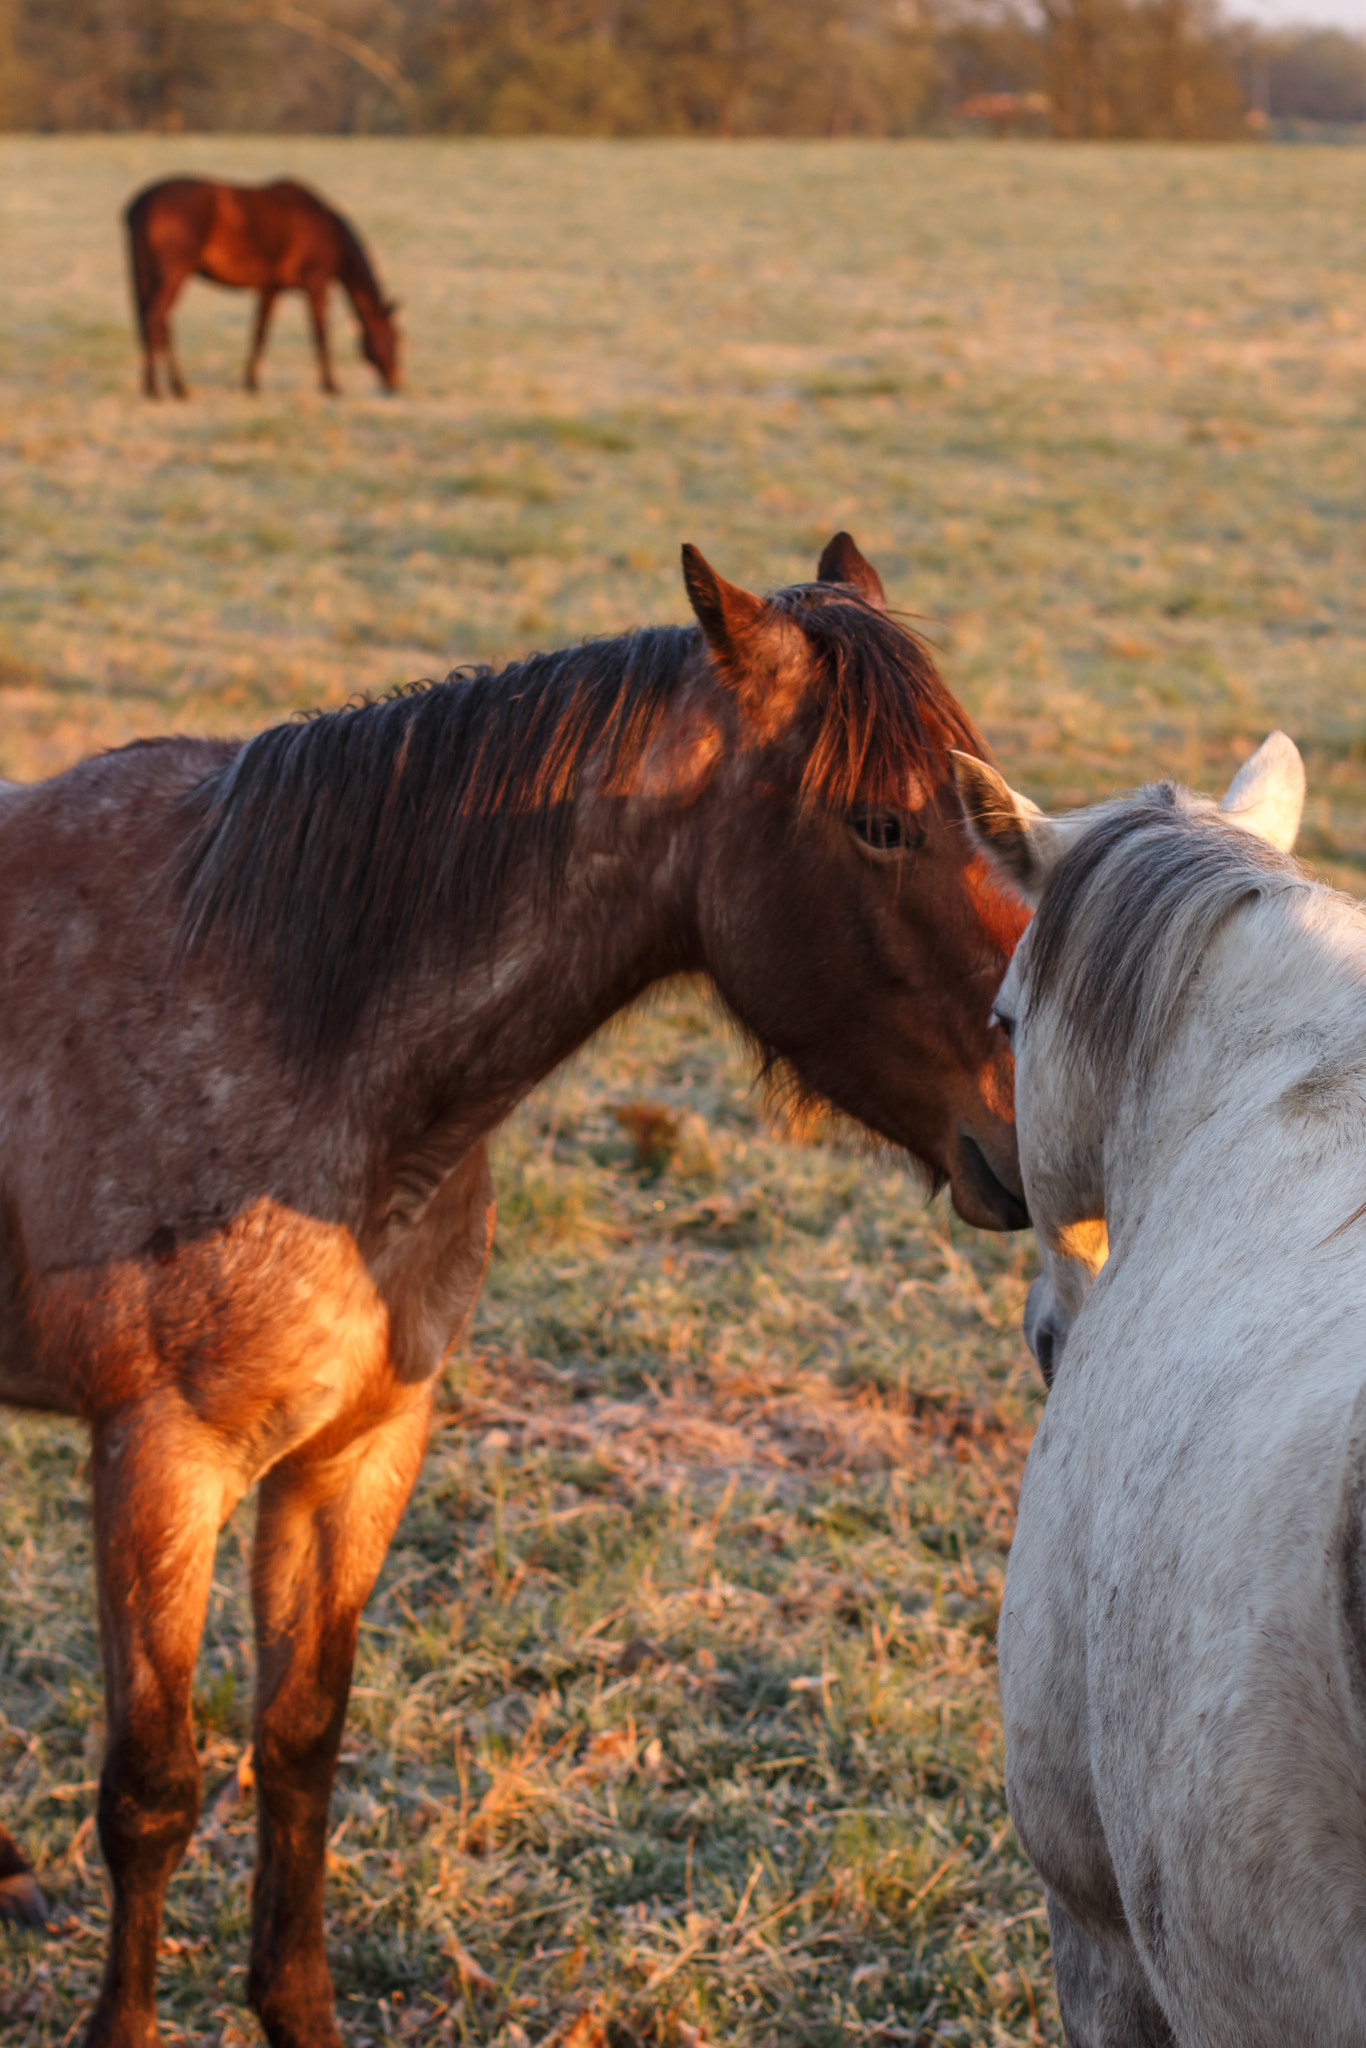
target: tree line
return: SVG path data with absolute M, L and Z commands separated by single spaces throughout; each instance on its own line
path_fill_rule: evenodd
M 1230 138 L 1276 121 L 1366 122 L 1366 43 L 1332 30 L 1268 33 L 1228 22 L 1210 0 L 841 0 L 0 0 L 0 127 L 46 130 L 156 129 L 497 134 L 896 136 L 978 127 L 1072 137 Z

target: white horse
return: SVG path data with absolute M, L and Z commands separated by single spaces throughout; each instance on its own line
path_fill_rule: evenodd
M 960 788 L 979 839 L 1037 911 L 996 1002 L 1015 1043 L 1018 1135 L 1027 1196 L 1051 1265 L 1085 1292 L 1086 1252 L 1107 1228 L 1109 1249 L 1067 1337 L 1068 1311 L 1051 1296 L 1065 1348 L 1027 1465 L 999 1630 L 1010 1811 L 1046 1886 L 1064 2026 L 1074 2048 L 1361 2048 L 1366 2041 L 1366 915 L 1287 859 L 1302 805 L 1303 769 L 1289 740 L 1274 734 L 1217 806 L 1166 785 L 1062 820 L 1045 819 L 980 763 L 960 765 Z

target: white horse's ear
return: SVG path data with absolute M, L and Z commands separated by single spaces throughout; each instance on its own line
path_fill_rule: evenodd
M 950 751 L 953 772 L 971 836 L 998 872 L 1032 908 L 1036 906 L 1055 863 L 1065 849 L 1067 835 L 1030 800 L 1012 790 L 996 770 L 975 757 L 954 749 Z
M 1291 851 L 1300 826 L 1306 788 L 1305 770 L 1297 747 L 1284 732 L 1274 730 L 1238 772 L 1219 806 L 1229 820 L 1283 852 Z

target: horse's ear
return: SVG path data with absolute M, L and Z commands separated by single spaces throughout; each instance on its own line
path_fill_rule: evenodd
M 764 601 L 719 576 L 692 543 L 682 544 L 683 576 L 689 599 L 713 655 L 727 669 L 745 653 L 764 611 Z
M 952 749 L 950 755 L 954 778 L 972 838 L 995 869 L 1031 907 L 1036 907 L 1050 873 L 1065 847 L 1067 837 L 1029 799 L 1012 790 L 995 769 L 974 756 Z
M 1306 789 L 1305 769 L 1297 747 L 1283 731 L 1273 731 L 1239 771 L 1222 800 L 1220 810 L 1229 820 L 1285 853 L 1293 848 L 1300 825 Z
M 810 644 L 795 621 L 771 609 L 762 599 L 722 579 L 693 545 L 685 542 L 682 549 L 683 576 L 690 601 L 722 681 L 729 685 L 747 718 L 764 739 L 776 737 L 790 719 L 805 692 L 810 669 Z
M 820 558 L 817 571 L 817 580 L 822 583 L 852 585 L 869 603 L 886 610 L 885 590 L 877 570 L 865 558 L 848 532 L 840 531 L 828 542 Z

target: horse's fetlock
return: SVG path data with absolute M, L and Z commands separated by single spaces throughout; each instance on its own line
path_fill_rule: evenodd
M 161 2038 L 157 2026 L 154 2012 L 143 2009 L 133 2010 L 106 1996 L 102 1996 L 91 2019 L 85 2037 L 84 2048 L 157 2048 Z
M 280 1963 L 272 1956 L 251 1962 L 246 1993 L 272 2048 L 341 2048 L 333 2007 L 333 1987 L 324 1958 L 297 1958 Z

